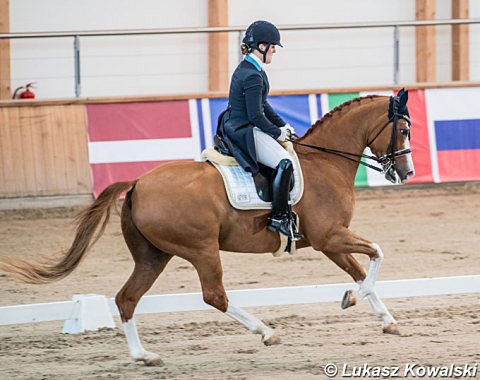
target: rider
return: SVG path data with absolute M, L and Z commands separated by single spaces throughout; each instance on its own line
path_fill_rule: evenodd
M 264 69 L 266 64 L 270 64 L 277 45 L 282 47 L 280 40 L 280 33 L 274 25 L 266 21 L 255 21 L 247 28 L 241 48 L 244 59 L 238 66 L 232 76 L 230 87 L 228 108 L 221 116 L 218 133 L 240 165 L 254 176 L 258 175 L 260 163 L 275 170 L 272 188 L 272 211 L 268 227 L 272 231 L 277 231 L 295 240 L 300 240 L 303 236 L 296 231 L 289 205 L 289 193 L 293 175 L 293 167 L 290 155 L 279 143 L 285 141 L 296 131 L 282 119 L 273 109 L 267 100 L 269 89 L 269 82 Z

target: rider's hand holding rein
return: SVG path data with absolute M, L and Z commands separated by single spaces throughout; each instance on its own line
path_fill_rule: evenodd
M 291 136 L 295 135 L 295 131 L 293 127 L 289 124 L 284 125 L 286 126 L 280 127 L 281 134 L 277 139 L 277 141 L 282 142 L 287 141 L 285 140 L 290 140 Z

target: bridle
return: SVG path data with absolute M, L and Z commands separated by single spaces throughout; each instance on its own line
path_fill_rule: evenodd
M 410 148 L 398 150 L 395 150 L 395 144 L 398 134 L 397 130 L 398 120 L 402 119 L 406 120 L 409 126 L 411 125 L 408 110 L 400 112 L 399 108 L 400 102 L 400 98 L 397 96 L 390 98 L 388 119 L 387 121 L 367 144 L 367 148 L 373 143 L 388 126 L 391 123 L 393 123 L 392 131 L 389 145 L 387 149 L 387 153 L 380 157 L 377 157 L 373 155 L 359 154 L 334 149 L 320 146 L 302 143 L 290 138 L 290 141 L 294 144 L 307 147 L 313 149 L 327 153 L 333 154 L 358 163 L 370 168 L 395 180 L 396 158 L 412 153 Z M 361 160 L 361 158 L 374 161 L 382 166 L 381 168 L 368 163 Z M 408 138 L 410 141 L 410 130 L 408 133 Z M 359 160 L 352 157 L 360 158 Z

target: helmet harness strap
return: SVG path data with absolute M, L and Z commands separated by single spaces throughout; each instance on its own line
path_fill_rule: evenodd
M 251 48 L 255 49 L 261 53 L 263 57 L 263 63 L 266 63 L 266 56 L 272 44 L 270 43 L 266 43 L 266 48 L 264 50 L 260 49 L 259 45 L 261 44 L 256 44 L 256 46 L 254 46 Z

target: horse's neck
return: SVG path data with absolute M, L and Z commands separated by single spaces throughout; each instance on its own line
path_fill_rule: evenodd
M 362 154 L 367 144 L 368 137 L 371 133 L 371 129 L 374 124 L 374 120 L 379 117 L 380 108 L 378 102 L 373 99 L 366 99 L 357 103 L 350 104 L 329 116 L 310 131 L 301 141 L 303 143 L 320 146 L 358 155 Z M 338 166 L 339 173 L 351 178 L 352 182 L 355 176 L 359 163 L 333 154 L 325 154 L 318 155 L 322 159 L 335 160 L 335 165 Z M 312 151 L 305 147 L 304 152 L 310 152 Z M 352 157 L 354 160 L 359 161 L 360 157 Z

